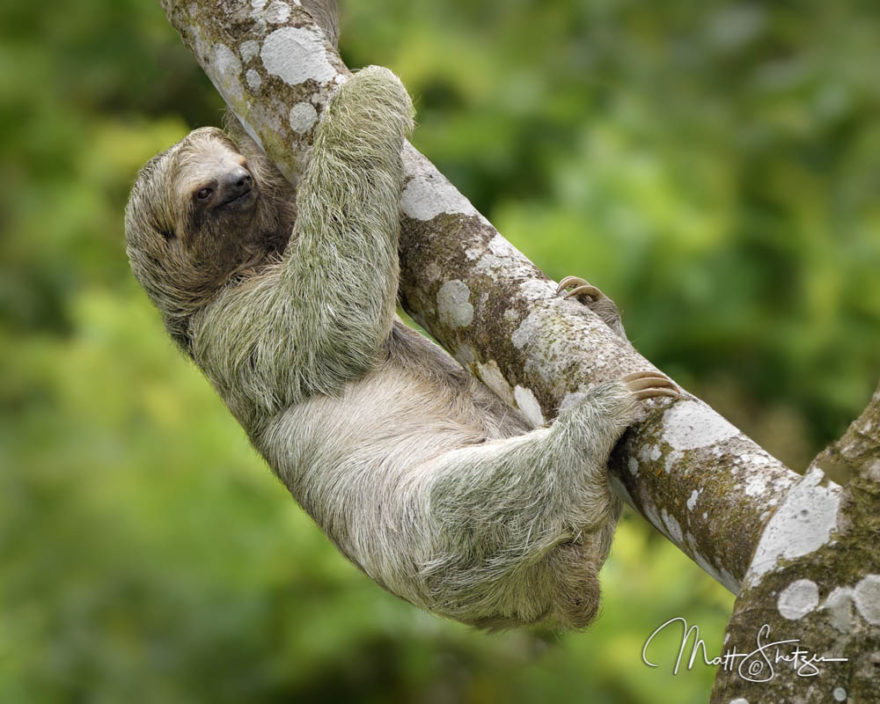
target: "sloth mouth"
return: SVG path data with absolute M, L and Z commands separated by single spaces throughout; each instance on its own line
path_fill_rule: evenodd
M 217 203 L 216 209 L 228 209 L 230 210 L 241 209 L 250 205 L 256 198 L 256 188 L 251 188 L 240 194 L 234 194 L 218 204 Z

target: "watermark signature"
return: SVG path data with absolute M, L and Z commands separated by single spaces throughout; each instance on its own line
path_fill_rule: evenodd
M 792 667 L 800 677 L 813 677 L 821 674 L 821 664 L 833 662 L 844 662 L 848 659 L 819 656 L 800 644 L 800 639 L 770 640 L 770 626 L 765 624 L 757 631 L 754 649 L 741 652 L 734 646 L 715 657 L 709 657 L 705 642 L 700 637 L 698 625 L 690 626 L 684 617 L 674 617 L 662 624 L 649 636 L 642 649 L 642 661 L 650 667 L 661 667 L 649 657 L 649 651 L 656 636 L 676 624 L 680 624 L 682 631 L 681 643 L 672 668 L 673 675 L 678 675 L 684 660 L 687 671 L 691 670 L 700 657 L 704 666 L 721 667 L 726 671 L 736 671 L 739 677 L 748 682 L 767 682 L 773 679 L 779 667 Z M 685 659 L 689 641 L 693 637 L 689 658 Z

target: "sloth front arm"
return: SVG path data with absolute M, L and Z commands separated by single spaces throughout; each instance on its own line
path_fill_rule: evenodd
M 382 345 L 390 333 L 394 317 L 399 268 L 397 251 L 400 189 L 402 184 L 401 149 L 405 135 L 412 128 L 412 104 L 401 82 L 386 68 L 368 67 L 350 77 L 331 100 L 316 131 L 315 142 L 297 191 L 297 218 L 282 262 L 223 291 L 195 322 L 193 336 L 196 360 L 211 378 L 237 418 L 250 431 L 266 417 L 316 394 L 337 394 L 345 383 L 362 375 L 375 365 Z
M 359 375 L 375 365 L 378 350 L 391 331 L 395 308 L 399 269 L 397 248 L 399 212 L 398 205 L 402 180 L 401 150 L 404 136 L 412 127 L 412 108 L 409 97 L 397 78 L 388 70 L 372 66 L 361 71 L 340 88 L 323 117 L 297 196 L 298 216 L 281 275 L 282 296 L 294 304 L 292 364 L 310 378 L 315 390 L 327 392 L 339 383 Z

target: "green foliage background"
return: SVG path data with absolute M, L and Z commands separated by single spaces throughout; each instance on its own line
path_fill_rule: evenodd
M 604 575 L 604 615 L 587 634 L 478 633 L 417 611 L 383 592 L 338 555 L 265 468 L 200 374 L 175 351 L 128 271 L 123 249 L 122 208 L 138 166 L 194 126 L 218 123 L 222 104 L 152 0 L 80 0 L 62 7 L 19 2 L 0 4 L 0 676 L 2 702 L 376 701 L 466 702 L 698 702 L 706 699 L 713 672 L 704 666 L 672 678 L 673 638 L 657 647 L 665 666 L 653 671 L 639 661 L 643 641 L 656 626 L 677 615 L 700 625 L 710 651 L 717 653 L 732 598 L 634 516 L 625 517 Z M 347 1 L 341 46 L 348 65 L 385 64 L 402 76 L 420 111 L 415 142 L 513 242 L 553 277 L 586 275 L 620 303 L 630 335 L 641 351 L 794 466 L 802 466 L 864 407 L 880 368 L 880 85 L 876 78 L 880 24 L 877 4 L 855 0 L 776 3 L 621 0 Z

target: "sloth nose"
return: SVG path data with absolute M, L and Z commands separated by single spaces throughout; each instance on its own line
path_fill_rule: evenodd
M 253 181 L 251 174 L 243 167 L 239 166 L 225 174 L 221 180 L 221 188 L 227 193 L 228 197 L 234 198 L 243 195 L 252 189 Z

